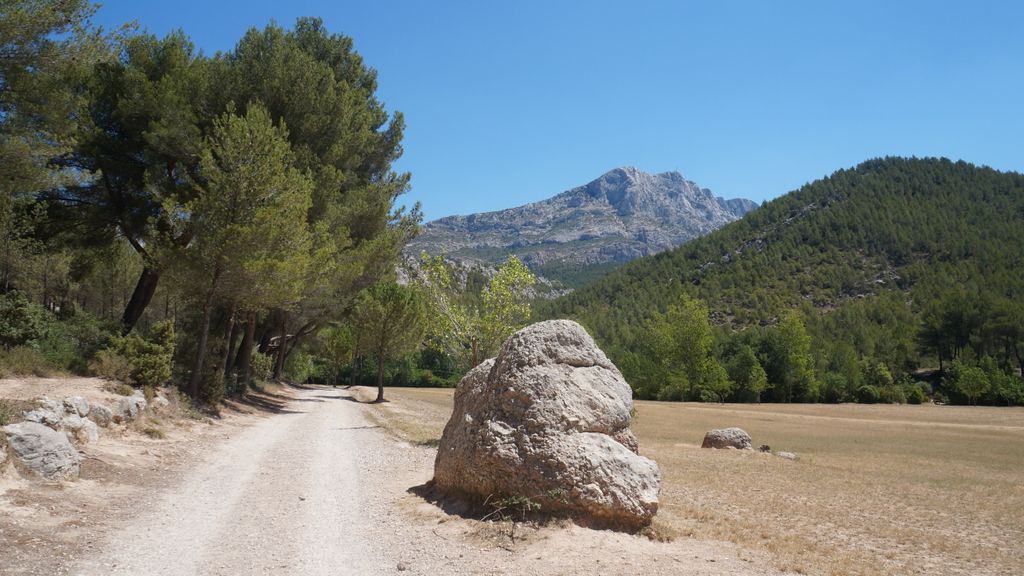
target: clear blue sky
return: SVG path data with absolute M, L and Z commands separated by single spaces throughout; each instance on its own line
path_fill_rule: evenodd
M 541 199 L 588 181 L 617 166 L 632 165 L 649 172 L 676 170 L 719 195 L 764 201 L 841 168 L 881 155 L 947 156 L 1006 170 L 1024 170 L 1024 2 L 865 1 L 775 0 L 681 2 L 541 1 L 446 1 L 178 0 L 171 2 L 107 0 L 97 16 L 102 25 L 134 21 L 158 35 L 180 27 L 207 53 L 230 49 L 247 28 L 275 20 L 287 26 L 301 15 L 321 16 L 331 30 L 352 36 L 357 49 L 379 74 L 379 96 L 388 108 L 406 115 L 405 154 L 397 169 L 411 171 L 413 189 L 402 202 L 421 201 L 427 218 L 498 209 Z

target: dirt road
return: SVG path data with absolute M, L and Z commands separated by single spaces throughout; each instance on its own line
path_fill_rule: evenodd
M 371 423 L 365 412 L 374 408 L 357 403 L 345 391 L 323 388 L 296 391 L 294 400 L 279 413 L 243 429 L 205 454 L 183 477 L 173 479 L 145 504 L 131 503 L 141 511 L 110 532 L 95 552 L 78 560 L 69 574 L 88 576 L 114 574 L 138 576 L 234 575 L 451 574 L 630 574 L 634 573 L 771 574 L 762 561 L 722 544 L 682 540 L 662 545 L 641 537 L 562 526 L 520 531 L 517 541 L 504 542 L 500 527 L 448 515 L 407 490 L 430 479 L 434 449 L 401 443 Z

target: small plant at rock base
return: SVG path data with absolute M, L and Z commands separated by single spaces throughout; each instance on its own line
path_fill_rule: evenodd
M 157 428 L 153 427 L 147 427 L 142 430 L 142 433 L 149 437 L 153 439 L 161 439 L 165 438 L 164 432 Z
M 511 519 L 514 521 L 525 521 L 530 517 L 541 511 L 542 507 L 541 503 L 527 496 L 519 495 L 512 495 L 497 499 L 492 502 L 493 511 L 491 514 L 495 515 L 502 519 Z

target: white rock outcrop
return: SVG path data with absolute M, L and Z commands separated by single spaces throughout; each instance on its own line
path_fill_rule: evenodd
M 454 411 L 444 430 L 435 464 L 435 486 L 443 492 L 483 501 L 515 496 L 530 498 L 545 512 L 571 516 L 586 524 L 632 530 L 649 524 L 658 507 L 660 472 L 656 462 L 638 455 L 636 438 L 629 429 L 632 407 L 631 390 L 620 373 L 581 326 L 572 321 L 556 320 L 530 325 L 507 339 L 496 358 L 486 361 L 469 372 L 456 389 Z
M 26 421 L 2 427 L 11 451 L 31 470 L 46 479 L 53 480 L 74 478 L 79 475 L 81 458 L 64 433 L 56 431 L 42 424 Z

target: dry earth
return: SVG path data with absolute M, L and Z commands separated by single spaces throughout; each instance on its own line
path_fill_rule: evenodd
M 663 475 L 661 507 L 655 524 L 664 532 L 680 534 L 679 542 L 722 540 L 737 543 L 742 554 L 767 553 L 778 570 L 825 575 L 934 574 L 945 575 L 1024 575 L 1024 409 L 940 406 L 792 405 L 721 405 L 639 402 L 633 428 L 639 438 L 641 453 L 658 461 Z M 394 402 L 381 408 L 378 416 L 401 436 L 428 445 L 436 441 L 451 409 L 451 390 L 397 389 L 389 391 Z M 752 434 L 755 446 L 763 444 L 800 455 L 795 462 L 764 454 L 727 450 L 703 450 L 698 447 L 706 430 L 737 425 Z
M 385 405 L 363 404 L 370 391 L 315 388 L 290 389 L 256 396 L 246 404 L 232 405 L 222 420 L 149 419 L 139 426 L 160 426 L 167 437 L 152 440 L 131 429 L 106 434 L 100 442 L 85 447 L 82 480 L 50 484 L 27 481 L 9 469 L 0 488 L 0 574 L 148 575 L 341 574 L 709 574 L 778 574 L 766 553 L 726 542 L 684 537 L 666 544 L 643 537 L 556 524 L 539 527 L 470 519 L 447 513 L 418 496 L 415 489 L 430 479 L 435 449 L 430 440 L 403 439 L 409 420 L 433 427 L 447 419 L 444 406 L 401 395 Z M 63 397 L 70 388 L 85 386 L 100 395 L 97 381 L 47 382 L 51 397 Z M 0 382 L 0 398 L 40 389 L 28 383 L 16 386 Z

